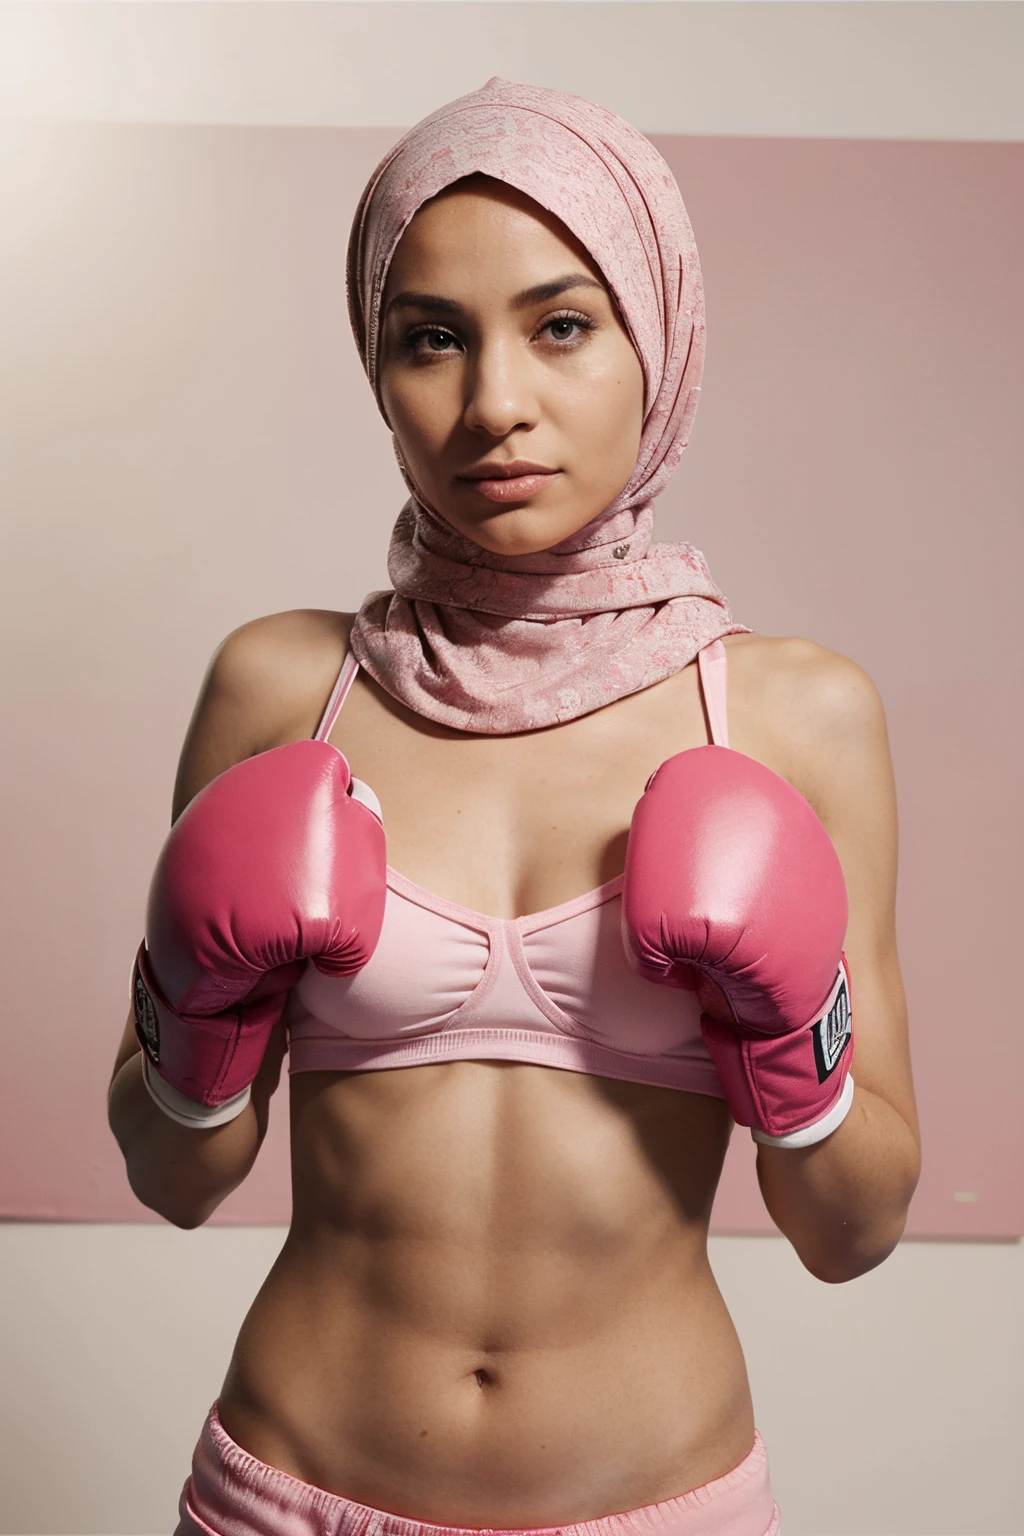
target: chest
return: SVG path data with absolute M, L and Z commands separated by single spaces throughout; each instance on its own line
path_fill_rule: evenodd
M 556 906 L 621 874 L 630 819 L 650 774 L 666 756 L 709 741 L 696 665 L 661 683 L 566 725 L 515 736 L 487 737 L 449 731 L 403 709 L 360 673 L 329 738 L 346 755 L 354 774 L 372 787 L 381 801 L 391 868 L 451 901 L 506 919 Z

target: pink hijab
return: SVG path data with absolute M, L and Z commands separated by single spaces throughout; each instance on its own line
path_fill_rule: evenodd
M 692 231 L 674 176 L 651 142 L 622 118 L 582 97 L 495 78 L 427 116 L 391 149 L 370 178 L 354 218 L 348 249 L 347 286 L 350 320 L 368 377 L 383 415 L 377 364 L 381 302 L 389 265 L 403 230 L 424 202 L 461 177 L 479 171 L 516 187 L 561 219 L 601 267 L 642 365 L 645 382 L 644 423 L 636 467 L 619 497 L 581 530 L 548 550 L 518 557 L 489 553 L 453 528 L 413 483 L 394 439 L 397 460 L 410 493 L 393 530 L 387 563 L 394 589 L 369 594 L 357 615 L 350 641 L 358 661 L 383 688 L 410 708 L 449 727 L 473 733 L 507 734 L 570 721 L 674 674 L 720 635 L 741 632 L 699 551 L 687 543 L 653 543 L 653 503 L 680 461 L 699 398 L 705 335 L 703 285 Z

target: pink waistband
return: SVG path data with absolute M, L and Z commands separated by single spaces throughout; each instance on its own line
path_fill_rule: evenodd
M 479 1529 L 438 1525 L 391 1514 L 330 1493 L 265 1464 L 238 1446 L 222 1427 L 214 1403 L 195 1449 L 191 1475 L 182 1491 L 176 1536 L 325 1536 L 480 1536 Z M 781 1520 L 770 1489 L 766 1448 L 757 1432 L 753 1447 L 745 1459 L 726 1474 L 669 1500 L 574 1524 L 517 1531 L 514 1536 L 671 1536 L 778 1536 Z

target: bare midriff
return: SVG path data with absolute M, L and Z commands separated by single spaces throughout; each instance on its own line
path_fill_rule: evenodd
M 754 1422 L 742 1351 L 707 1258 L 707 1226 L 732 1123 L 721 1099 L 524 1063 L 469 1060 L 370 1072 L 299 1072 L 290 1078 L 294 1217 L 286 1242 L 243 1325 L 218 1403 L 226 1432 L 258 1459 L 331 1493 L 412 1519 L 466 1527 L 524 1528 L 577 1522 L 669 1499 L 731 1470 L 753 1447 Z M 652 768 L 671 753 L 707 741 L 693 667 L 671 679 L 571 725 L 514 738 L 470 740 L 418 721 L 360 676 L 330 738 L 381 798 L 391 865 L 446 898 L 503 918 L 551 907 L 621 872 L 630 813 Z M 765 756 L 739 711 L 739 749 Z M 313 734 L 313 715 L 292 736 Z
M 667 1499 L 728 1471 L 751 1450 L 753 1421 L 742 1351 L 707 1261 L 705 1230 L 730 1123 L 720 1100 L 525 1064 L 463 1061 L 374 1073 L 302 1073 L 292 1079 L 294 1214 L 287 1242 L 243 1324 L 218 1406 L 226 1431 L 253 1455 L 307 1482 L 376 1508 L 445 1525 L 525 1527 L 568 1523 Z

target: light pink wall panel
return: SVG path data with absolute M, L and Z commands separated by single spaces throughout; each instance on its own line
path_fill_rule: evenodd
M 152 865 L 167 828 L 176 756 L 207 659 L 226 632 L 253 615 L 304 605 L 348 609 L 385 580 L 386 537 L 404 492 L 347 332 L 342 273 L 348 221 L 366 176 L 396 133 L 346 130 L 7 126 L 0 345 L 0 431 L 4 432 L 3 593 L 4 1047 L 0 1110 L 0 1215 L 38 1219 L 156 1220 L 133 1200 L 105 1120 L 105 1095 Z M 658 513 L 661 537 L 688 537 L 704 549 L 738 616 L 764 633 L 803 633 L 860 661 L 877 681 L 887 706 L 901 801 L 900 934 L 925 1140 L 925 1170 L 909 1223 L 916 1235 L 1003 1236 L 1019 1233 L 1020 1085 L 1015 966 L 1019 950 L 1020 774 L 1021 367 L 1024 146 L 719 139 L 657 139 L 682 184 L 701 248 L 708 290 L 710 352 L 693 445 Z M 257 1169 L 213 1219 L 236 1223 L 288 1220 L 287 1106 L 281 1093 Z M 736 1136 L 716 1212 L 718 1231 L 770 1231 L 753 1178 L 750 1144 Z

